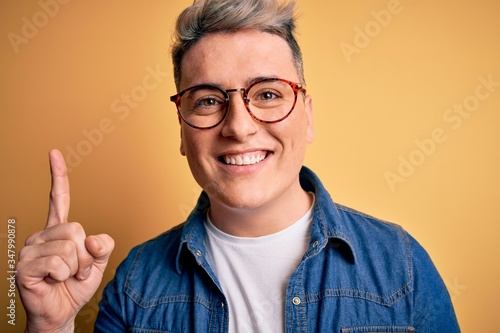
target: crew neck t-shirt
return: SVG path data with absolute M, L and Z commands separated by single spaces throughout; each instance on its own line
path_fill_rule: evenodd
M 207 251 L 209 262 L 220 283 L 227 300 L 229 308 L 229 333 L 264 332 L 282 332 L 284 328 L 284 306 L 287 284 L 292 273 L 296 269 L 308 247 L 310 239 L 310 228 L 312 221 L 312 207 L 304 216 L 287 228 L 276 233 L 259 237 L 237 237 L 224 233 L 215 227 L 207 216 L 205 223 L 206 232 L 204 241 Z

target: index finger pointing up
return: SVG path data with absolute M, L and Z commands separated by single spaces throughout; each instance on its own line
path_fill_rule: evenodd
M 67 172 L 67 168 L 63 157 L 60 151 L 56 150 L 50 150 L 49 156 L 51 175 L 51 187 L 49 205 L 49 210 L 46 228 L 53 226 L 57 224 L 67 222 L 68 218 L 70 203 L 70 197 L 69 182 Z

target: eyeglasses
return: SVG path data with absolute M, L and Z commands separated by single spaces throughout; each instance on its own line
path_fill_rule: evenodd
M 183 121 L 190 126 L 197 129 L 210 129 L 215 127 L 221 123 L 226 117 L 229 107 L 229 93 L 236 92 L 243 92 L 242 97 L 247 110 L 253 118 L 257 121 L 269 124 L 279 122 L 287 118 L 293 110 L 296 104 L 298 92 L 305 89 L 303 85 L 299 83 L 295 83 L 284 79 L 274 78 L 266 78 L 253 83 L 245 88 L 239 88 L 224 90 L 216 86 L 207 84 L 199 85 L 188 88 L 171 97 L 170 100 L 176 104 L 178 114 Z

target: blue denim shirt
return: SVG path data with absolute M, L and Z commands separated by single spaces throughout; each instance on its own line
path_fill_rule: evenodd
M 284 332 L 397 332 L 452 333 L 460 331 L 448 293 L 442 280 L 427 253 L 407 232 L 397 225 L 382 221 L 334 203 L 316 175 L 304 166 L 300 174 L 301 185 L 304 189 L 315 193 L 316 201 L 314 206 L 310 245 L 288 283 L 285 302 Z M 105 287 L 94 332 L 171 332 L 227 332 L 231 315 L 228 310 L 226 298 L 214 273 L 207 261 L 204 245 L 204 221 L 209 204 L 206 194 L 202 193 L 195 208 L 186 222 L 147 242 L 134 248 L 117 270 L 115 278 Z

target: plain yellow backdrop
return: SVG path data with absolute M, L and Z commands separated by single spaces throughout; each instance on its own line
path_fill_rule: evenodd
M 498 332 L 499 264 L 497 242 L 500 218 L 497 212 L 500 200 L 500 2 L 494 0 L 462 1 L 387 0 L 357 1 L 299 1 L 298 37 L 303 49 L 308 92 L 314 97 L 316 139 L 309 149 L 305 164 L 317 172 L 336 201 L 403 226 L 427 249 L 446 282 L 464 332 Z M 58 147 L 68 159 L 72 195 L 70 220 L 82 222 L 89 234 L 109 233 L 117 242 L 104 282 L 108 281 L 131 247 L 150 238 L 185 220 L 201 189 L 194 183 L 185 160 L 179 153 L 179 129 L 174 106 L 167 98 L 175 92 L 169 54 L 174 17 L 192 1 L 68 0 L 33 0 L 0 2 L 0 71 L 0 264 L 7 278 L 7 220 L 15 219 L 17 252 L 28 235 L 44 227 L 50 183 L 47 152 Z M 8 286 L 6 278 L 0 278 L 0 329 L 9 332 L 22 332 L 25 319 L 18 297 L 16 304 L 16 326 L 7 324 Z M 76 318 L 79 332 L 90 332 L 96 314 L 100 291 Z

